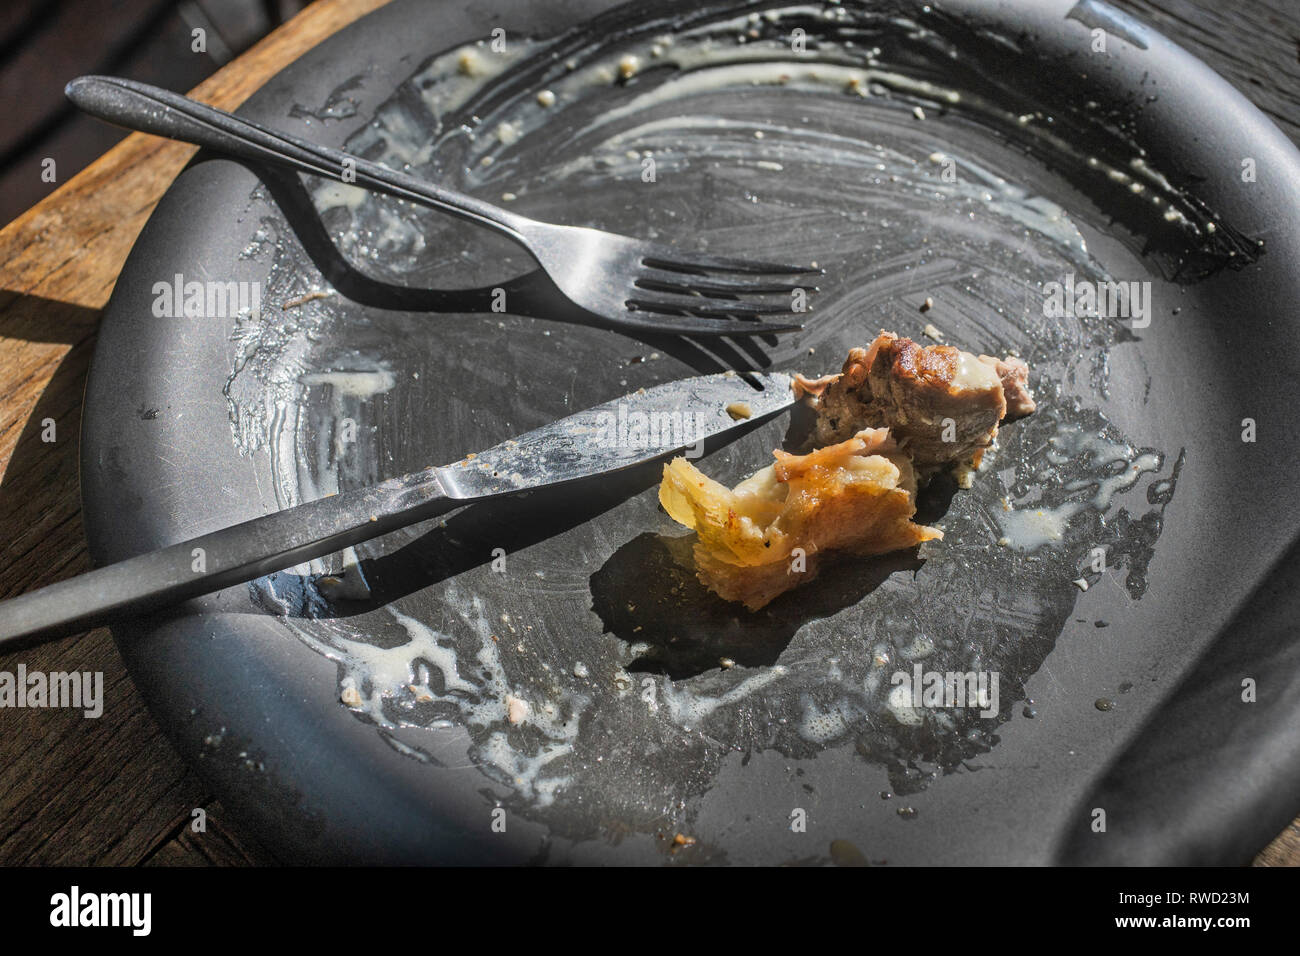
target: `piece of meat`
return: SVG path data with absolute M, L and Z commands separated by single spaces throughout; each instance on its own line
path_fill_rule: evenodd
M 705 585 L 726 600 L 742 602 L 753 611 L 761 608 L 782 593 L 816 577 L 825 556 L 839 551 L 874 556 L 942 537 L 940 530 L 914 523 L 916 482 L 911 462 L 884 428 L 864 430 L 840 443 L 801 456 L 775 451 L 776 462 L 730 489 L 704 475 L 685 458 L 676 458 L 666 466 L 658 497 L 670 516 L 699 534 L 693 550 L 698 576 Z
M 822 445 L 840 441 L 866 427 L 888 427 L 923 479 L 949 466 L 961 469 L 977 466 L 984 450 L 993 443 L 1000 422 L 1008 415 L 1008 388 L 1019 411 L 1034 408 L 1027 389 L 1027 367 L 1018 360 L 985 360 L 947 345 L 923 346 L 889 332 L 881 332 L 868 348 L 851 350 L 837 379 L 825 387 L 814 400 L 818 415 L 814 444 Z
M 852 349 L 840 373 L 812 380 L 796 374 L 792 386 L 797 396 L 810 399 L 818 414 L 814 443 L 818 449 L 802 456 L 775 451 L 776 462 L 730 489 L 704 475 L 683 457 L 666 465 L 658 497 L 669 515 L 698 534 L 692 551 L 699 579 L 719 596 L 757 611 L 784 592 L 815 578 L 824 560 L 836 554 L 877 555 L 941 538 L 942 531 L 915 523 L 917 482 L 950 467 L 966 487 L 986 448 L 994 442 L 1001 421 L 1031 413 L 1035 406 L 1028 389 L 1028 367 L 1020 359 L 976 356 L 946 345 L 924 346 L 883 331 L 867 348 Z
M 979 360 L 993 367 L 1002 384 L 1007 408 L 1003 421 L 1013 421 L 1033 413 L 1036 409 L 1036 404 L 1028 387 L 1028 365 L 1018 357 L 1010 356 L 1004 359 L 980 354 Z
M 830 385 L 839 379 L 840 374 L 831 374 L 815 379 L 810 379 L 800 373 L 795 373 L 792 378 L 792 388 L 797 399 L 807 396 L 820 397 Z

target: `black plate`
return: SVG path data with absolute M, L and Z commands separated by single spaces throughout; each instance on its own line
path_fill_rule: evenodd
M 249 518 L 299 498 L 445 461 L 635 387 L 732 364 L 826 371 L 882 326 L 919 337 L 929 321 L 966 349 L 1025 353 L 1044 408 L 1004 430 L 998 455 L 969 491 L 930 494 L 924 506 L 948 537 L 927 552 L 842 568 L 752 616 L 706 596 L 677 562 L 681 532 L 655 507 L 653 469 L 574 494 L 548 494 L 402 533 L 362 552 L 370 599 L 324 602 L 311 577 L 286 572 L 114 632 L 136 682 L 180 750 L 274 850 L 288 860 L 491 862 L 1244 862 L 1295 815 L 1300 774 L 1299 666 L 1287 635 L 1297 507 L 1287 479 L 1298 460 L 1293 407 L 1300 155 L 1259 112 L 1189 54 L 1100 2 L 888 3 L 748 20 L 766 5 L 664 4 L 652 18 L 605 2 L 429 4 L 397 0 L 294 63 L 248 102 L 241 114 L 400 163 L 403 142 L 439 147 L 404 156 L 422 170 L 540 216 L 721 249 L 819 260 L 828 272 L 806 333 L 776 344 L 639 341 L 564 320 L 517 250 L 432 214 L 335 193 L 320 217 L 295 181 L 203 155 L 180 176 L 149 223 L 114 290 L 89 383 L 82 452 L 86 523 L 95 561 L 110 561 Z M 738 66 L 720 86 L 658 104 L 635 98 L 677 81 L 681 46 L 651 53 L 657 35 L 703 27 L 726 8 L 741 19 L 717 34 L 716 54 L 733 59 L 802 34 L 811 52 L 777 66 Z M 925 670 L 989 670 L 1001 675 L 997 717 L 886 706 L 889 677 L 919 660 Z M 1152 282 L 1150 324 L 1046 316 L 1043 285 L 1064 277 Z M 155 317 L 156 283 L 186 279 L 261 282 L 262 313 L 241 318 Z M 512 62 L 469 102 L 452 95 L 497 54 L 488 47 L 430 88 L 409 82 L 435 53 L 490 36 L 501 26 Z M 733 479 L 761 465 L 784 429 L 773 423 L 704 461 L 708 474 Z M 1023 526 L 1004 547 L 1003 495 L 1061 518 L 1063 538 L 1029 549 Z M 635 76 L 574 85 L 594 54 L 638 48 Z M 402 669 L 422 640 L 428 688 L 410 691 Z M 531 702 L 531 719 L 516 727 L 504 720 L 507 693 Z M 349 678 L 364 674 L 361 708 L 339 702 Z M 316 286 L 338 294 L 281 309 Z M 493 289 L 506 288 L 507 312 L 492 312 Z M 549 86 L 562 93 L 554 108 L 534 101 Z M 878 71 L 853 73 L 877 47 Z M 335 444 L 348 418 L 357 440 Z M 678 831 L 699 842 L 672 851 Z

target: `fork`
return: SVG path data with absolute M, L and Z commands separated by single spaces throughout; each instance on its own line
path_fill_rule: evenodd
M 251 161 L 273 164 L 364 188 L 443 211 L 496 230 L 524 247 L 573 304 L 615 328 L 703 336 L 762 335 L 798 331 L 803 323 L 767 324 L 762 316 L 792 315 L 796 292 L 817 290 L 784 277 L 822 273 L 816 266 L 767 262 L 690 252 L 597 229 L 542 222 L 509 211 L 479 199 L 347 153 L 277 131 L 157 87 L 114 77 L 82 76 L 69 82 L 64 92 L 78 108 L 112 124 L 186 142 Z M 754 297 L 786 295 L 785 303 Z

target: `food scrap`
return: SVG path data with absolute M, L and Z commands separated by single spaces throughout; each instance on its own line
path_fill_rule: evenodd
M 946 345 L 924 346 L 884 331 L 868 347 L 851 349 L 840 373 L 815 379 L 794 375 L 793 389 L 817 411 L 812 452 L 800 456 L 775 450 L 776 461 L 730 489 L 706 476 L 687 459 L 679 457 L 665 466 L 659 499 L 669 516 L 698 533 L 693 552 L 698 577 L 713 593 L 757 611 L 781 594 L 816 577 L 824 559 L 836 554 L 877 555 L 943 538 L 940 530 L 913 522 L 918 487 L 941 472 L 951 472 L 966 486 L 1004 421 L 1027 415 L 1036 409 L 1028 387 L 1028 367 L 1021 359 L 977 356 Z
M 508 722 L 513 725 L 518 725 L 528 718 L 529 711 L 529 707 L 526 701 L 509 694 L 506 698 L 506 714 Z
M 687 458 L 676 458 L 666 468 L 658 497 L 670 516 L 699 533 L 693 552 L 699 577 L 715 593 L 757 611 L 783 592 L 815 577 L 825 553 L 843 549 L 866 556 L 901 549 L 943 536 L 939 530 L 911 522 L 915 510 L 916 481 L 911 462 L 884 428 L 866 429 L 845 441 L 799 456 L 775 451 L 777 461 L 731 489 L 703 475 Z

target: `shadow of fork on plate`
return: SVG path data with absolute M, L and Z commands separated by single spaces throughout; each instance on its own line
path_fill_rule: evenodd
M 364 274 L 341 253 L 298 174 L 263 165 L 221 157 L 223 161 L 238 163 L 258 178 L 300 243 L 302 248 L 323 277 L 337 292 L 358 305 L 387 310 L 417 313 L 478 314 L 498 320 L 502 314 L 492 308 L 502 289 L 511 315 L 597 328 L 606 328 L 680 361 L 702 375 L 726 370 L 759 371 L 772 367 L 772 360 L 764 348 L 774 348 L 778 342 L 776 335 L 695 338 L 675 333 L 646 333 L 630 329 L 614 328 L 605 320 L 576 307 L 539 267 L 491 286 L 460 289 L 421 288 L 383 281 Z M 377 201 L 396 202 L 379 196 Z

